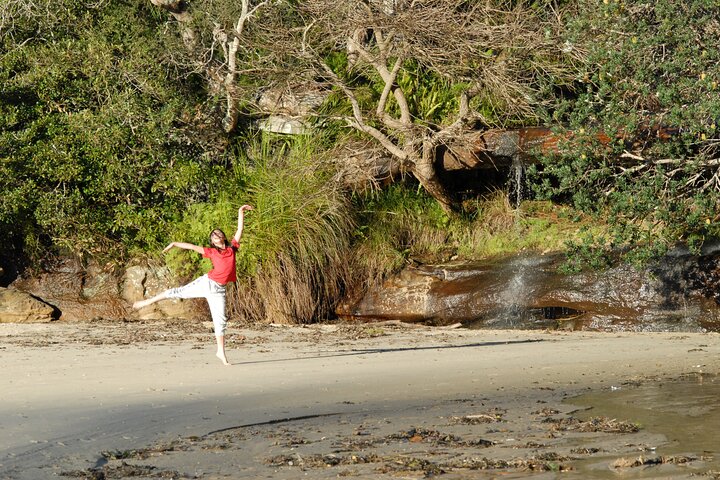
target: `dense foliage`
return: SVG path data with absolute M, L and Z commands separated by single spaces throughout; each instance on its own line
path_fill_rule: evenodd
M 686 243 L 695 250 L 720 233 L 717 208 L 720 190 L 720 173 L 718 160 L 720 100 L 718 85 L 720 81 L 720 5 L 716 2 L 701 0 L 647 2 L 647 1 L 578 1 L 577 11 L 567 22 L 567 48 L 583 48 L 587 51 L 586 70 L 577 82 L 576 94 L 569 96 L 550 112 L 548 121 L 557 126 L 568 126 L 563 133 L 568 139 L 558 158 L 551 159 L 534 179 L 537 190 L 550 198 L 571 201 L 577 208 L 607 220 L 612 229 L 606 234 L 588 238 L 588 245 L 573 245 L 573 250 L 595 262 L 619 246 L 629 247 L 628 254 L 633 260 L 644 261 L 679 243 Z
M 166 223 L 177 218 L 184 205 L 206 199 L 213 189 L 213 168 L 217 161 L 195 138 L 193 118 L 206 97 L 191 76 L 175 70 L 168 60 L 162 40 L 163 21 L 143 2 L 91 4 L 82 0 L 69 0 L 36 4 L 31 15 L 18 15 L 12 30 L 3 31 L 0 61 L 0 77 L 3 87 L 0 93 L 0 198 L 0 234 L 20 244 L 26 254 L 37 259 L 49 245 L 76 253 L 98 255 L 156 247 L 167 238 Z M 54 17 L 43 15 L 52 10 Z

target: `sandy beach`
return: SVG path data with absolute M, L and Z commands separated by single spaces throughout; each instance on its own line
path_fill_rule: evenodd
M 591 408 L 571 403 L 576 395 L 628 390 L 684 377 L 714 382 L 720 370 L 720 335 L 676 333 L 610 333 L 547 331 L 487 331 L 405 325 L 396 323 L 295 326 L 233 326 L 229 331 L 228 357 L 233 366 L 224 366 L 215 358 L 211 327 L 207 323 L 133 321 L 0 325 L 0 393 L 0 479 L 79 478 L 430 478 L 617 478 L 687 478 L 694 475 L 720 479 L 720 441 L 673 455 L 662 453 L 668 437 L 639 425 L 637 419 L 594 416 Z

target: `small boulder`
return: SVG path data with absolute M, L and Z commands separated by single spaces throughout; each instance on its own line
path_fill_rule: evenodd
M 52 306 L 25 292 L 16 289 L 0 287 L 0 323 L 43 323 L 55 320 L 59 317 L 59 312 Z

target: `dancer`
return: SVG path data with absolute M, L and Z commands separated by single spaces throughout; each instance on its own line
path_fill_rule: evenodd
M 230 365 L 225 355 L 226 303 L 226 283 L 236 281 L 236 263 L 235 256 L 244 227 L 244 212 L 254 209 L 249 205 L 244 205 L 238 209 L 238 226 L 232 241 L 228 242 L 224 232 L 219 229 L 214 229 L 210 234 L 209 239 L 211 247 L 205 247 L 183 242 L 172 242 L 164 249 L 163 253 L 174 247 L 199 252 L 203 257 L 211 260 L 213 267 L 208 273 L 181 287 L 169 289 L 151 298 L 133 303 L 133 308 L 138 310 L 161 300 L 172 298 L 184 299 L 195 298 L 205 298 L 209 306 L 213 322 L 217 346 L 216 356 L 221 360 L 224 365 Z

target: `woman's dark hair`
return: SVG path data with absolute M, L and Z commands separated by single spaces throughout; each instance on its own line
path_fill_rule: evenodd
M 209 235 L 209 242 L 210 246 L 220 250 L 220 249 L 213 244 L 212 238 L 213 234 L 222 234 L 222 235 L 224 239 L 225 248 L 229 247 L 231 245 L 228 241 L 227 237 L 221 229 L 217 228 L 211 231 Z

